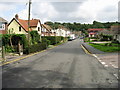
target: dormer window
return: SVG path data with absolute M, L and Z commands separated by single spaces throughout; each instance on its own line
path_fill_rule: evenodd
M 19 31 L 21 31 L 21 26 L 19 26 Z

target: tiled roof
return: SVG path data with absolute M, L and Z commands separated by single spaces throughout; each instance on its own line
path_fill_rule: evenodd
M 28 22 L 26 20 L 18 19 L 19 24 L 27 31 L 28 31 Z M 31 32 L 31 29 L 30 30 Z
M 19 19 L 13 18 L 13 20 L 15 20 L 23 27 L 25 31 L 28 31 L 28 20 Z M 39 22 L 41 21 L 37 19 L 33 19 L 31 20 L 30 21 L 30 27 L 36 27 L 37 27 L 38 22 Z M 30 32 L 32 29 L 30 28 Z M 8 24 L 9 25 L 12 21 Z
M 0 22 L 7 22 L 7 20 L 6 20 L 1 17 L 0 18 Z
M 45 27 L 50 30 L 53 29 L 48 25 L 44 24 Z
M 52 28 L 48 25 L 44 24 L 43 25 L 42 23 L 42 27 L 46 28 L 49 32 Z
M 95 35 L 97 33 L 90 32 L 92 33 L 88 33 L 91 35 Z
M 40 20 L 36 19 L 32 19 L 31 21 L 30 19 L 30 27 L 37 27 L 37 25 Z M 28 20 L 25 21 L 28 22 Z

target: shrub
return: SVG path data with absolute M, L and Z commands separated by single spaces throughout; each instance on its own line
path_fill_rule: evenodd
M 115 38 L 113 41 L 112 39 L 112 43 L 119 44 L 119 40 L 118 42 Z
M 20 42 L 20 44 L 23 44 L 23 48 L 26 48 L 28 45 L 28 43 L 25 35 L 23 34 L 4 34 L 2 37 L 2 45 L 5 46 L 6 52 L 11 52 L 16 50 L 13 50 L 10 44 L 10 39 L 11 37 L 12 45 L 18 45 L 18 42 Z
M 15 48 L 14 50 L 11 46 L 6 45 L 8 46 L 5 46 L 5 52 L 12 53 L 10 52 L 15 52 Z
M 50 41 L 45 38 L 42 38 L 42 43 L 47 43 L 47 47 L 48 46 L 50 45 Z
M 31 37 L 32 41 L 31 39 L 32 44 L 36 44 L 40 42 L 40 36 L 37 31 L 31 31 L 30 33 Z
M 24 54 L 27 54 L 36 52 L 46 49 L 46 43 L 37 43 L 39 44 L 32 45 L 28 47 L 26 47 L 25 51 L 24 49 Z M 29 51 L 28 52 L 28 50 L 29 50 Z
M 86 37 L 85 39 L 84 37 L 84 42 L 90 42 L 90 38 Z
M 113 37 L 110 35 L 102 35 L 101 41 L 111 41 Z
M 62 38 L 64 41 L 64 37 L 58 36 L 42 36 L 42 38 L 47 38 L 45 39 L 49 40 L 51 45 L 54 45 L 61 42 Z

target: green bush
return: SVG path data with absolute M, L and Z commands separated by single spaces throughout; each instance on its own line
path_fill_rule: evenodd
M 84 42 L 90 42 L 90 38 L 86 37 L 85 39 L 84 37 Z
M 4 34 L 2 37 L 2 45 L 5 46 L 6 52 L 11 52 L 16 50 L 13 50 L 10 44 L 10 39 L 11 37 L 12 45 L 18 45 L 18 42 L 21 42 L 19 43 L 23 45 L 23 49 L 27 47 L 28 45 L 27 39 L 25 35 L 23 34 Z M 11 47 L 11 48 L 10 49 L 10 47 Z
M 32 44 L 36 44 L 40 42 L 40 36 L 37 31 L 31 31 L 30 33 L 31 37 L 32 41 L 31 39 Z
M 42 50 L 46 49 L 46 43 L 37 43 L 39 44 L 32 45 L 28 47 L 26 47 L 25 51 L 24 49 L 24 54 L 34 53 Z M 29 50 L 29 51 L 28 52 L 28 50 Z
M 54 45 L 61 42 L 61 40 L 64 40 L 64 37 L 58 36 L 42 36 L 42 39 L 45 38 L 50 41 L 50 45 Z
M 16 50 L 12 48 L 12 47 L 7 45 L 6 47 L 5 45 L 5 52 L 12 53 L 10 52 L 15 52 Z
M 101 41 L 111 41 L 113 38 L 111 35 L 102 35 Z
M 50 45 L 50 41 L 45 38 L 42 38 L 42 43 L 47 43 L 47 47 L 48 46 Z
M 115 38 L 113 41 L 112 39 L 112 43 L 119 44 L 119 40 L 118 42 Z

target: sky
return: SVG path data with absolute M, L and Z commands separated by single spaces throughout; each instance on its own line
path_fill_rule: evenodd
M 47 21 L 60 22 L 71 22 L 86 23 L 92 23 L 95 19 L 95 21 L 104 22 L 114 22 L 118 21 L 118 9 L 119 11 L 118 7 L 119 3 L 118 5 L 119 0 L 32 0 L 31 9 L 31 18 L 33 18 L 40 19 L 42 23 L 43 23 Z M 28 17 L 28 0 L 0 0 L 0 17 L 2 17 L 8 21 L 9 23 L 11 19 L 14 18 L 15 14 L 18 14 L 20 19 L 27 19 Z

